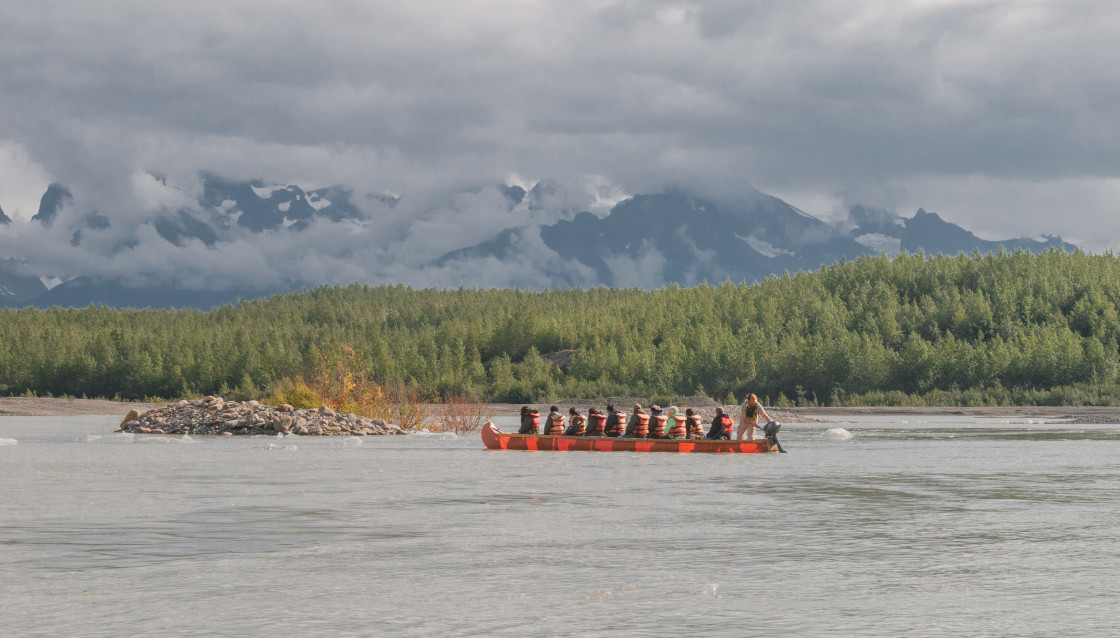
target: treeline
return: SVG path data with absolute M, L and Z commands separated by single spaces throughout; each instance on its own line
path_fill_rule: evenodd
M 223 307 L 210 312 L 129 310 L 107 308 L 0 310 L 0 393 L 137 398 L 266 393 L 278 383 L 308 372 L 331 348 L 352 348 L 365 376 L 386 387 L 406 388 L 432 400 L 451 395 L 515 403 L 571 397 L 707 395 L 721 400 L 754 392 L 777 404 L 1120 404 L 1120 258 L 1052 250 L 1036 256 L 1024 252 L 948 257 L 916 254 L 870 257 L 757 283 L 659 289 L 568 289 L 539 292 L 503 289 L 415 290 L 400 286 L 326 287 Z

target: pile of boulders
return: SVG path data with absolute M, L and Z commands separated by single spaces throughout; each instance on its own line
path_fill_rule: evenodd
M 401 428 L 382 419 L 372 419 L 351 414 L 340 414 L 325 406 L 316 409 L 294 408 L 290 405 L 268 406 L 254 400 L 244 402 L 226 401 L 219 397 L 208 396 L 203 399 L 192 401 L 186 400 L 142 413 L 134 409 L 122 419 L 120 432 L 162 434 L 228 435 L 291 434 L 306 436 L 329 436 L 406 434 Z

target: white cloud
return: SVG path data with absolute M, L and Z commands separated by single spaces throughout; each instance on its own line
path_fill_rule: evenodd
M 607 265 L 616 284 L 621 287 L 631 287 L 654 288 L 660 286 L 663 281 L 662 272 L 668 262 L 661 252 L 644 242 L 638 250 L 638 255 L 633 258 L 625 254 L 621 254 L 604 257 L 604 261 Z
M 28 220 L 37 213 L 40 200 L 51 180 L 45 170 L 30 158 L 21 143 L 0 141 L 0 207 L 8 217 L 14 220 Z

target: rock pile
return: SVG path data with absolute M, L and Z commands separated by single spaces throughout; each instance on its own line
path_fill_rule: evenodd
M 124 432 L 161 434 L 222 435 L 290 434 L 331 436 L 405 434 L 402 429 L 381 419 L 371 419 L 351 414 L 339 414 L 327 407 L 315 409 L 296 409 L 290 405 L 270 406 L 254 401 L 240 402 L 226 401 L 219 397 L 208 396 L 204 399 L 192 401 L 183 400 L 174 405 L 158 408 L 142 413 L 134 409 L 123 418 L 120 431 Z

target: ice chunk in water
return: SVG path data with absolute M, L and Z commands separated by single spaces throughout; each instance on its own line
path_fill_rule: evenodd
M 821 437 L 829 440 L 844 441 L 852 439 L 854 436 L 851 432 L 843 428 L 831 428 L 822 433 Z
M 418 437 L 432 437 L 434 438 L 450 440 L 458 438 L 454 432 L 433 432 L 426 428 L 422 429 L 422 430 L 411 432 L 409 436 Z
M 293 451 L 297 450 L 297 446 L 293 445 L 283 445 L 271 443 L 266 443 L 266 444 L 255 446 L 254 449 L 257 449 L 273 451 Z
M 196 440 L 186 433 L 180 436 L 168 435 L 141 435 L 129 434 L 133 443 L 158 444 L 177 444 L 196 443 Z M 115 436 L 125 436 L 123 434 Z
M 17 445 L 18 441 L 16 439 L 6 438 L 0 438 L 0 446 L 12 446 Z

